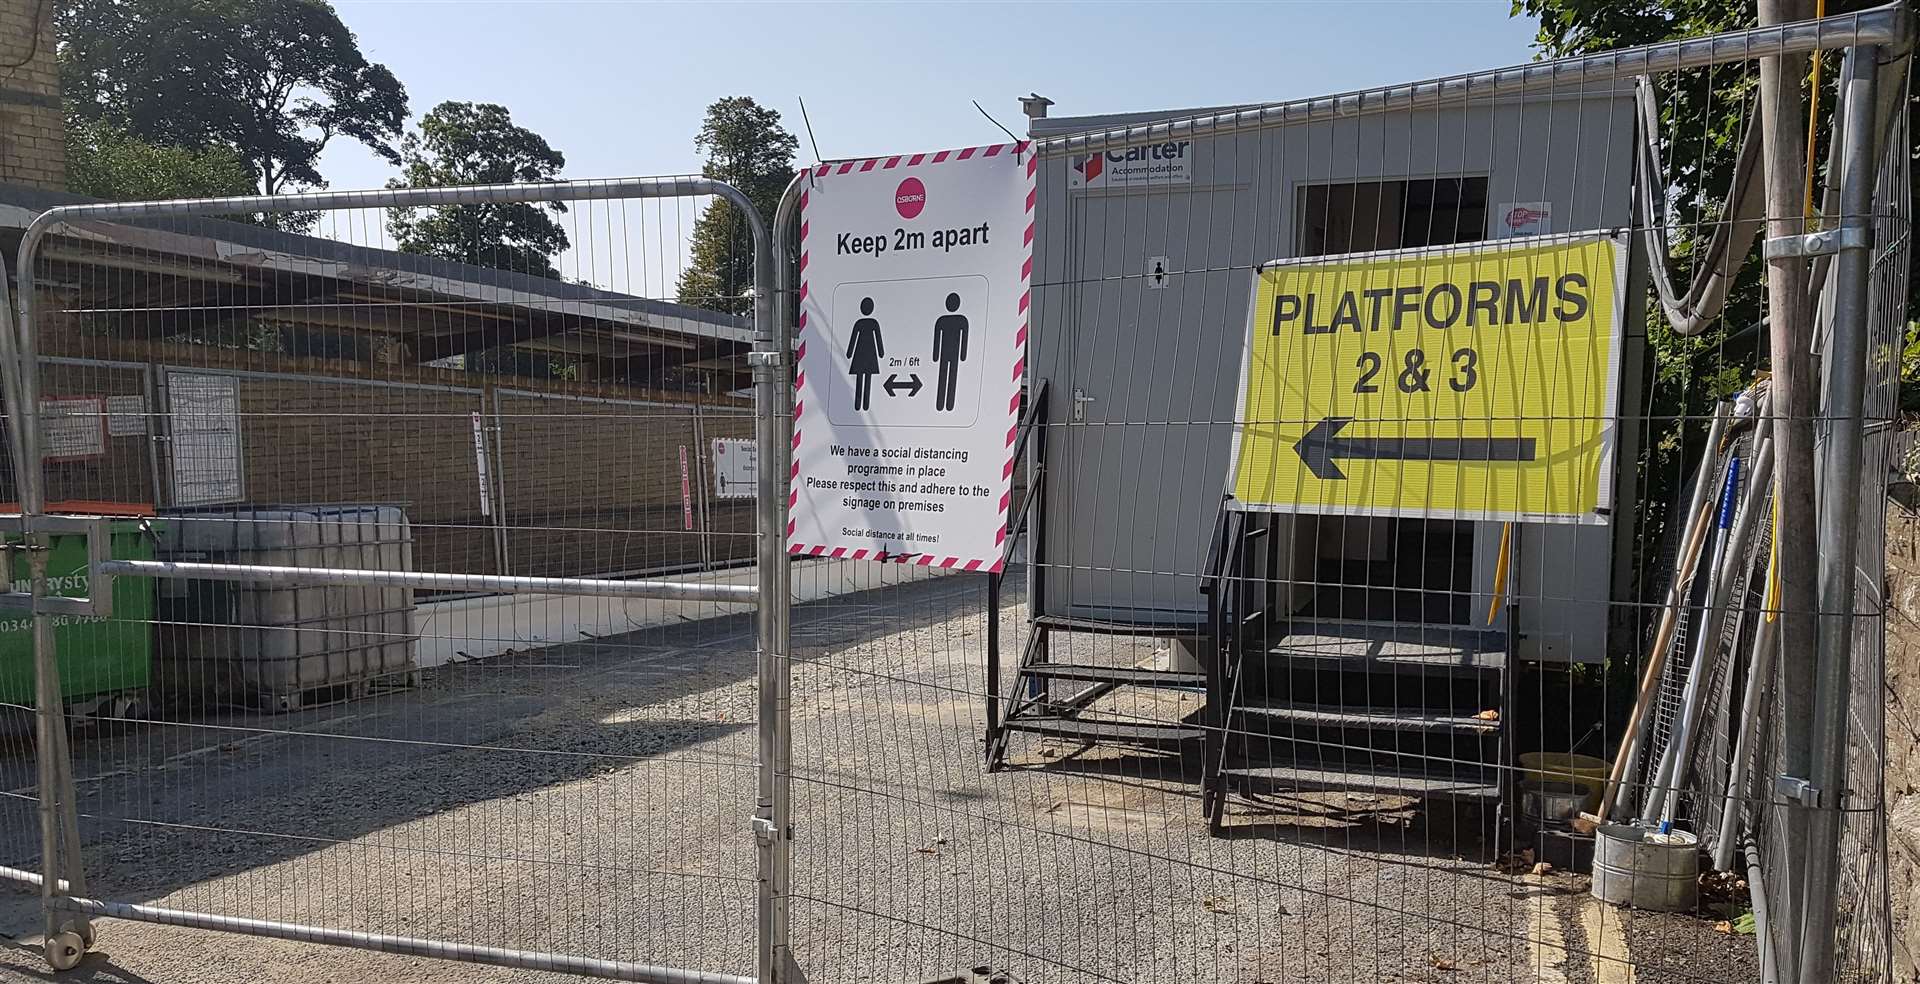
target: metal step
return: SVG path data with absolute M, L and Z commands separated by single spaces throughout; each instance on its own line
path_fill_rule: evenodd
M 1194 671 L 1157 670 L 1149 668 L 1050 663 L 1035 663 L 1021 668 L 1022 675 L 1052 679 L 1166 688 L 1200 688 L 1205 686 L 1205 673 Z
M 1196 725 L 1150 722 L 1123 722 L 1042 716 L 1021 716 L 1008 721 L 1003 725 L 1006 730 L 1066 739 L 1088 743 L 1116 742 L 1161 748 L 1174 747 L 1202 739 L 1206 730 Z
M 1223 771 L 1233 789 L 1240 792 L 1269 793 L 1292 791 L 1340 791 L 1433 798 L 1482 800 L 1499 800 L 1500 785 L 1481 775 L 1440 775 L 1407 771 L 1357 770 L 1302 764 L 1295 766 L 1270 766 L 1229 768 Z
M 1325 668 L 1323 664 L 1292 665 L 1276 659 L 1266 664 L 1240 668 L 1240 674 L 1230 682 L 1244 706 L 1272 706 L 1317 707 L 1336 710 L 1389 711 L 1405 716 L 1472 717 L 1483 710 L 1500 705 L 1499 676 L 1424 672 L 1368 672 Z
M 1225 769 L 1282 766 L 1355 774 L 1375 773 L 1414 775 L 1477 776 L 1494 774 L 1498 754 L 1493 737 L 1432 736 L 1414 732 L 1371 731 L 1363 732 L 1304 729 L 1296 734 L 1255 734 L 1242 731 L 1231 732 L 1224 741 Z
M 1179 638 L 1196 638 L 1205 634 L 1206 628 L 1203 623 L 1185 622 L 1137 622 L 1053 615 L 1042 615 L 1033 619 L 1033 624 L 1050 630 L 1098 634 Z
M 1251 726 L 1257 724 L 1284 725 L 1290 729 L 1309 728 L 1366 731 L 1392 731 L 1458 735 L 1470 737 L 1492 736 L 1501 729 L 1501 721 L 1433 712 L 1429 710 L 1295 704 L 1255 704 L 1243 703 L 1233 708 L 1235 716 Z M 1239 731 L 1255 731 L 1252 727 L 1231 729 Z
M 1419 674 L 1480 676 L 1496 674 L 1505 666 L 1506 633 L 1463 628 L 1361 622 L 1295 621 L 1286 625 L 1286 635 L 1268 647 L 1269 655 L 1290 666 L 1376 672 L 1402 675 Z

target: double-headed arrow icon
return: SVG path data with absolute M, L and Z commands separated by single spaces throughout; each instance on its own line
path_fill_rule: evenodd
M 885 389 L 889 396 L 897 396 L 896 388 L 906 388 L 910 397 L 917 395 L 923 385 L 916 374 L 910 374 L 908 383 L 900 383 L 897 374 L 890 374 L 884 385 Z
M 1339 432 L 1353 421 L 1351 417 L 1327 417 L 1315 425 L 1294 444 L 1294 449 L 1310 472 L 1322 480 L 1344 480 L 1346 476 L 1333 459 L 1361 459 L 1484 462 L 1526 462 L 1536 460 L 1535 439 L 1530 437 L 1498 438 L 1434 438 L 1338 437 Z

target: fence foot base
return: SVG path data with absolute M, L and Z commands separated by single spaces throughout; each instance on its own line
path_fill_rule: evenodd
M 790 949 L 783 949 L 784 958 L 782 962 L 782 974 L 779 980 L 780 984 L 808 984 L 807 978 Z
M 69 971 L 77 967 L 91 944 L 80 933 L 72 930 L 64 930 L 48 937 L 44 943 L 44 956 L 50 967 L 57 972 Z

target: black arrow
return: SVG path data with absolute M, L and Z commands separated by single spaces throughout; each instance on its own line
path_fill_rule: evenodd
M 1294 444 L 1295 451 L 1313 474 L 1322 480 L 1344 480 L 1346 476 L 1332 459 L 1441 460 L 1487 462 L 1522 462 L 1536 460 L 1535 439 L 1530 437 L 1496 438 L 1338 438 L 1339 432 L 1353 421 L 1350 417 L 1327 417 L 1318 423 Z
M 889 396 L 897 396 L 896 387 L 908 389 L 909 397 L 915 396 L 922 389 L 922 384 L 916 372 L 909 377 L 910 382 L 905 384 L 899 383 L 897 375 L 890 374 L 884 386 Z

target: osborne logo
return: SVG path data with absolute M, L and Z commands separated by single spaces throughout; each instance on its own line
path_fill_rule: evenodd
M 1550 217 L 1550 212 L 1525 206 L 1516 206 L 1508 211 L 1505 221 L 1509 228 L 1517 230 Z
M 899 215 L 904 219 L 913 219 L 923 211 L 926 203 L 926 189 L 921 180 L 915 177 L 908 177 L 900 182 L 894 194 L 894 205 Z

